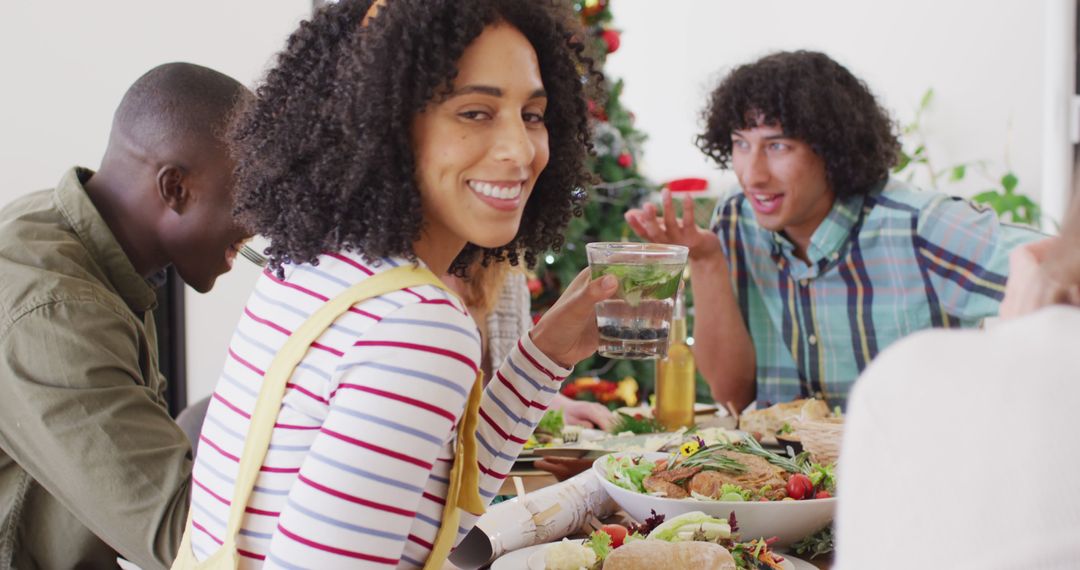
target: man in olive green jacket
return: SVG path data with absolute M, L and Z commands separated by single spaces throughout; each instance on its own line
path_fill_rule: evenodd
M 0 429 L 0 568 L 51 569 L 116 567 L 117 553 L 146 569 L 171 565 L 186 522 L 192 454 L 187 438 L 169 416 L 163 395 L 165 382 L 159 371 L 152 311 L 164 269 L 172 264 L 186 282 L 202 293 L 211 288 L 217 276 L 229 270 L 237 249 L 249 235 L 231 220 L 232 164 L 221 137 L 234 105 L 251 93 L 236 81 L 211 69 L 177 62 L 152 69 L 130 87 L 116 112 L 105 156 L 98 172 L 73 167 L 54 189 L 26 195 L 0 211 Z

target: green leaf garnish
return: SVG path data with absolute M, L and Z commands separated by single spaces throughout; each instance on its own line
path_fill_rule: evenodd
M 597 557 L 598 561 L 602 561 L 606 559 L 611 550 L 611 536 L 605 532 L 598 530 L 593 532 L 585 543 L 585 545 L 593 550 Z
M 619 284 L 618 297 L 635 306 L 643 299 L 647 298 L 656 299 L 667 299 L 672 297 L 677 293 L 681 278 L 683 264 L 632 265 L 610 264 L 593 264 L 592 269 L 592 278 L 596 279 L 605 275 L 614 275 L 618 280 Z
M 659 433 L 665 431 L 664 426 L 658 420 L 648 417 L 637 418 L 622 412 L 618 412 L 616 420 L 608 431 L 614 434 L 629 432 L 636 434 Z
M 565 424 L 562 410 L 547 410 L 537 426 L 535 431 L 540 431 L 555 435 L 561 434 Z

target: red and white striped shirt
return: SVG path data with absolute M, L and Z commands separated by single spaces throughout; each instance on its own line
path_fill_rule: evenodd
M 312 345 L 288 383 L 270 445 L 237 540 L 243 567 L 322 568 L 408 568 L 422 566 L 429 553 L 442 517 L 457 422 L 461 416 L 480 361 L 481 345 L 476 325 L 458 300 L 440 289 L 426 285 L 375 297 L 352 306 Z M 325 302 L 373 273 L 409 262 L 387 258 L 378 266 L 365 264 L 359 254 L 337 253 L 320 256 L 318 265 L 287 266 L 284 281 L 264 272 L 249 300 L 229 346 L 225 367 L 209 406 L 194 467 L 192 496 L 193 548 L 197 559 L 206 559 L 222 542 L 246 433 L 264 372 L 288 336 Z M 490 502 L 568 371 L 538 351 L 526 333 L 485 388 L 477 433 L 481 497 Z M 463 512 L 458 540 L 474 525 L 476 517 Z

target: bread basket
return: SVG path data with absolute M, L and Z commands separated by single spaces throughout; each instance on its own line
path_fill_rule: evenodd
M 838 463 L 842 439 L 843 427 L 843 418 L 829 418 L 799 421 L 793 425 L 794 430 L 801 439 L 803 449 L 809 452 L 815 462 L 826 464 L 833 464 Z

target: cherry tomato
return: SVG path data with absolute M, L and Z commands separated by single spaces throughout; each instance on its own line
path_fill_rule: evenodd
M 833 496 L 827 491 L 821 490 L 823 491 L 818 491 L 814 497 L 816 499 L 825 499 L 830 498 Z
M 623 543 L 628 533 L 628 529 L 622 525 L 616 524 L 606 524 L 601 526 L 600 530 L 608 534 L 611 538 L 611 548 L 619 548 Z
M 806 475 L 799 473 L 792 475 L 787 481 L 786 490 L 789 497 L 797 500 L 801 500 L 812 495 L 814 487 L 814 485 Z

